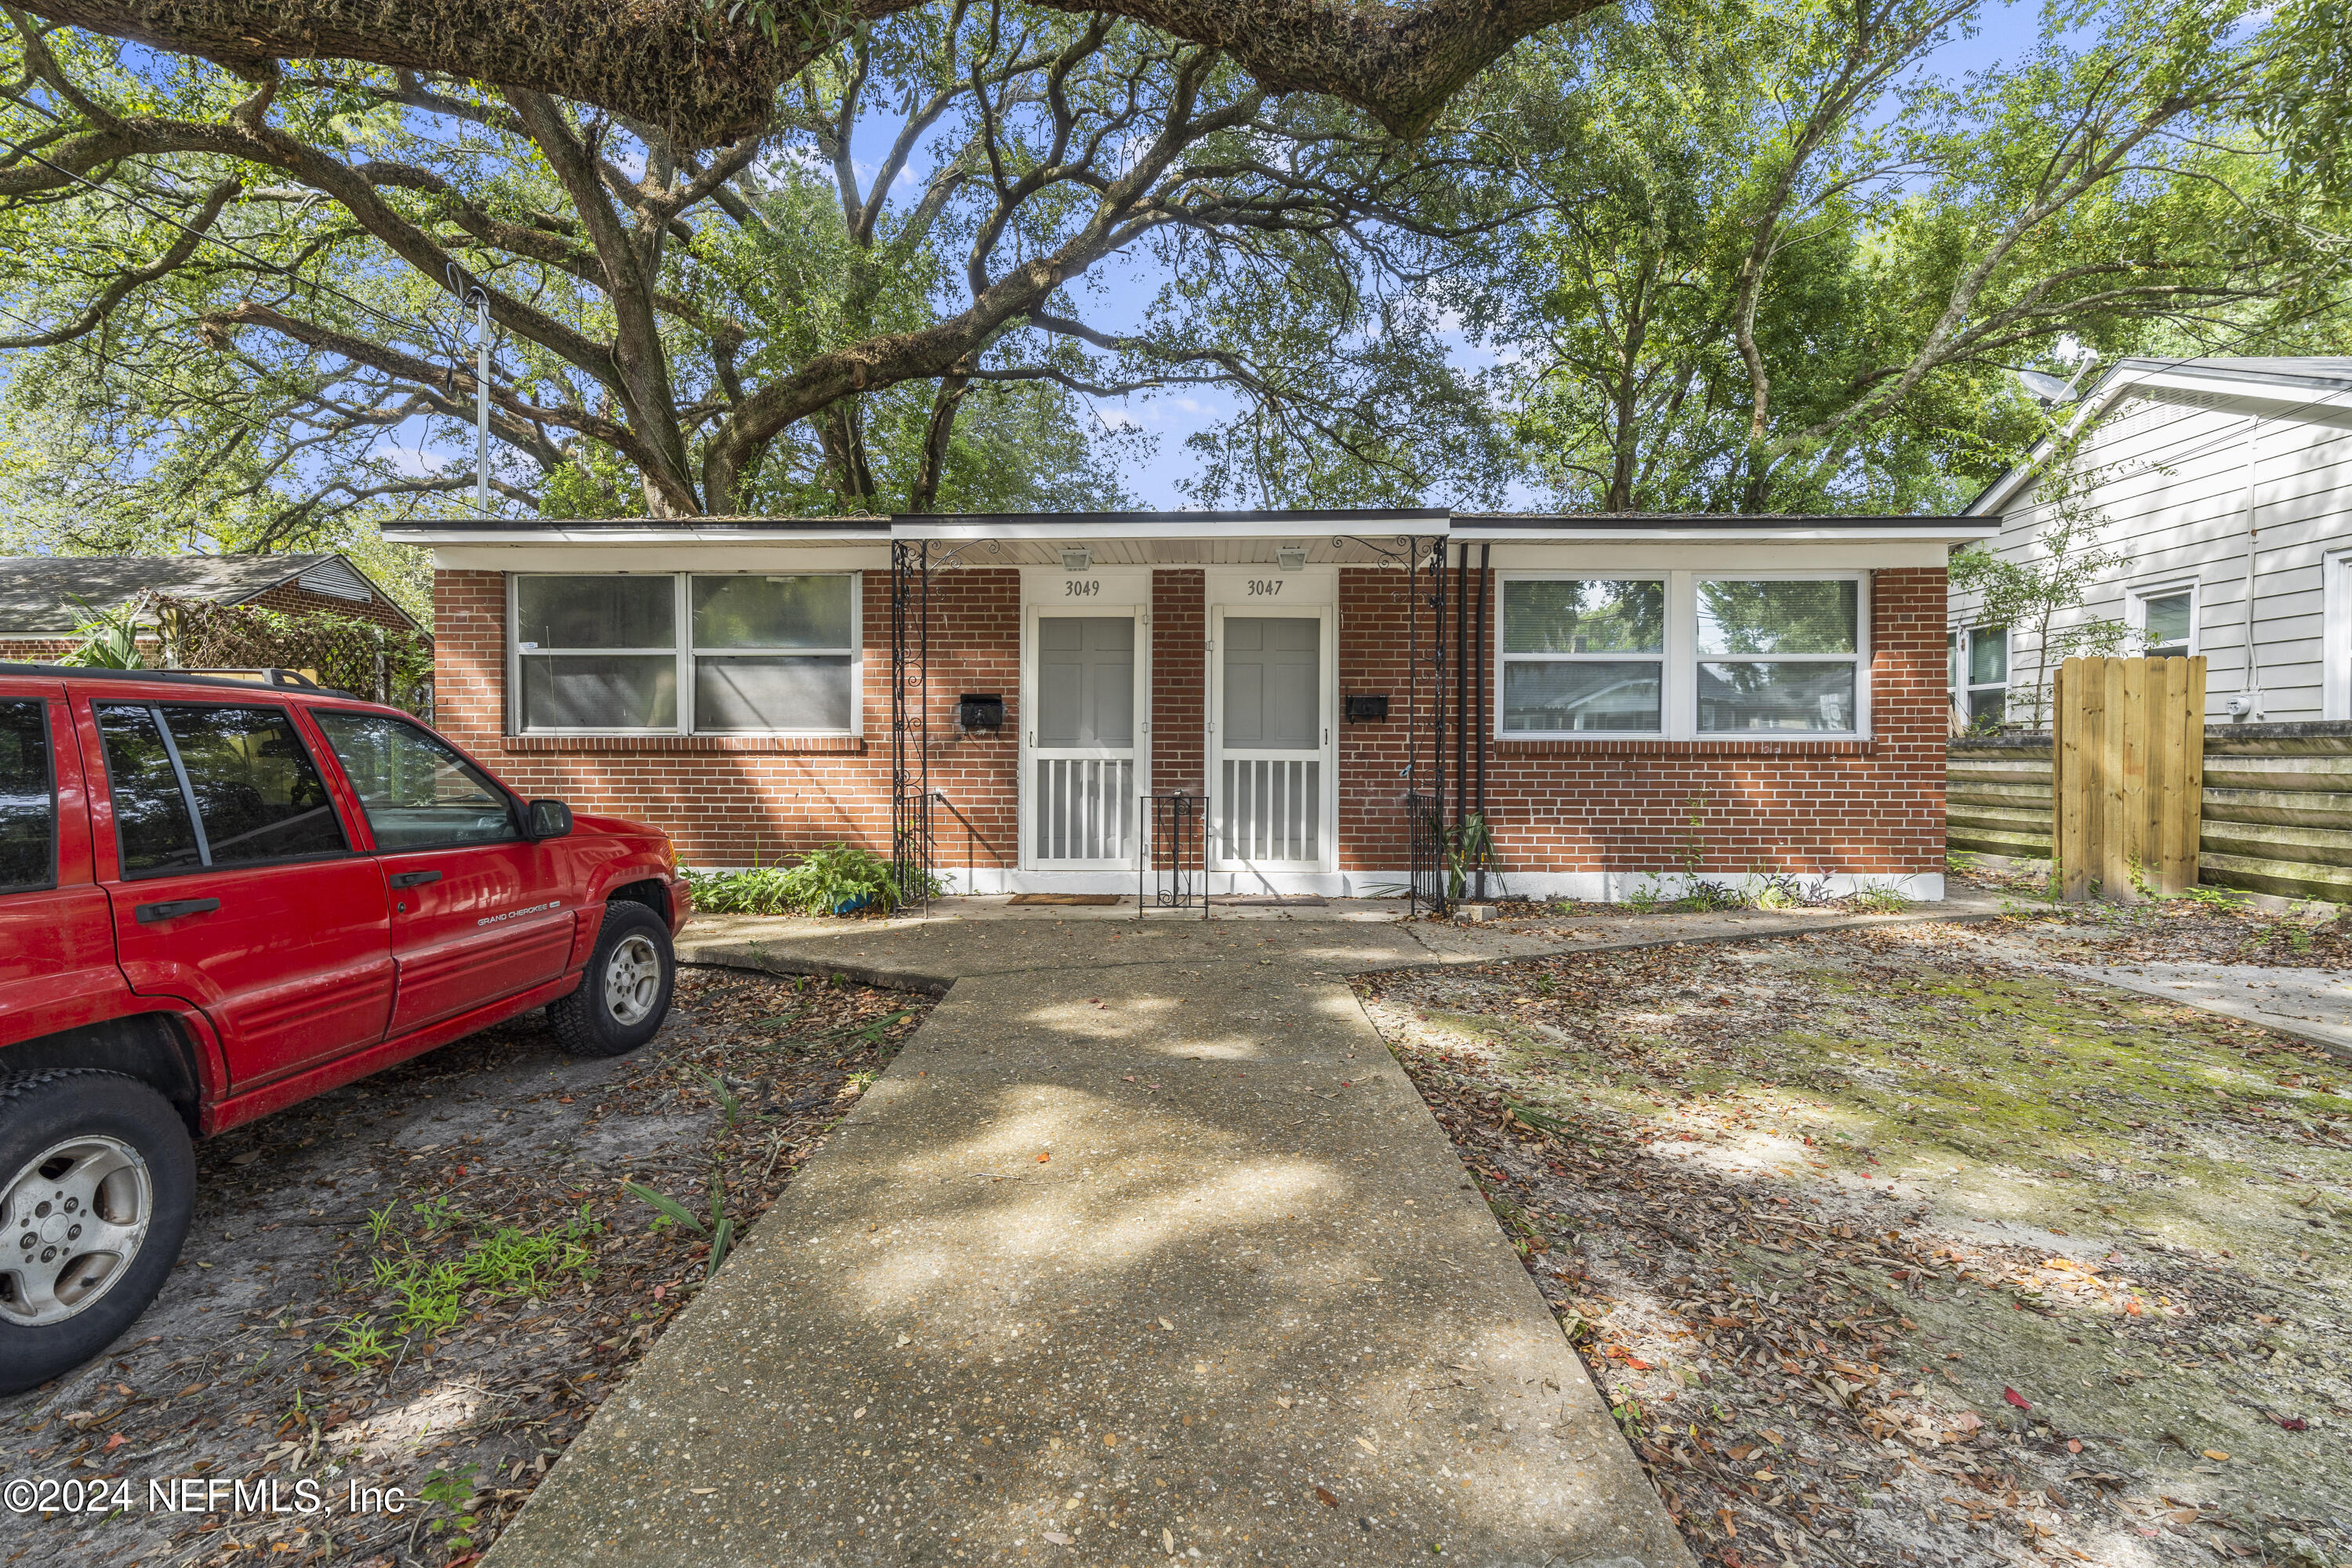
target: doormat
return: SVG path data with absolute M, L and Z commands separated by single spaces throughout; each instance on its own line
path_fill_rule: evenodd
M 1207 900 L 1210 904 L 1222 907 L 1304 907 L 1314 908 L 1328 907 L 1328 901 L 1324 897 L 1310 895 L 1213 895 Z
M 1116 906 L 1121 901 L 1119 895 L 1108 894 L 1031 893 L 1015 894 L 1008 900 L 1011 906 L 1095 907 Z

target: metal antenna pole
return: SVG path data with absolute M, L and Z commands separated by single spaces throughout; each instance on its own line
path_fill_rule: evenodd
M 478 515 L 487 516 L 489 509 L 489 484 L 488 472 L 490 363 L 490 300 L 486 289 L 472 279 L 456 261 L 447 264 L 446 275 L 451 292 L 474 309 L 477 331 L 476 377 L 477 381 L 477 471 L 476 500 Z
M 489 408 L 489 298 L 478 285 L 471 293 L 477 317 L 477 478 L 476 495 L 478 514 L 486 517 L 489 510 L 489 488 L 488 471 Z

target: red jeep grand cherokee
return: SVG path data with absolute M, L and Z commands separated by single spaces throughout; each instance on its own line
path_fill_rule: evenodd
M 572 816 L 561 801 L 526 801 L 411 717 L 270 671 L 267 681 L 0 663 L 0 1394 L 33 1387 L 101 1352 L 139 1316 L 171 1271 L 191 1219 L 194 1170 L 192 1142 L 541 1005 L 567 1049 L 584 1055 L 623 1054 L 656 1033 L 672 998 L 672 937 L 691 910 L 665 835 L 626 821 Z

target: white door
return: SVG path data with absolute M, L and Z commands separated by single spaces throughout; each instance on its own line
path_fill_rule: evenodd
M 1215 634 L 1215 764 L 1211 785 L 1217 869 L 1296 872 L 1326 870 L 1331 858 L 1333 825 L 1330 699 L 1326 689 L 1330 656 L 1328 610 L 1279 616 L 1222 612 Z
M 1024 863 L 1034 869 L 1125 869 L 1134 865 L 1139 783 L 1138 620 L 1132 612 L 1089 616 L 1036 615 L 1032 618 L 1030 721 L 1024 728 Z

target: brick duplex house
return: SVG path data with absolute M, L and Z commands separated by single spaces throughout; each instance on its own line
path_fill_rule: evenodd
M 1990 522 L 1947 518 L 1568 516 L 1346 510 L 586 521 L 447 520 L 386 530 L 435 553 L 437 724 L 525 792 L 659 824 L 697 868 L 745 868 L 844 839 L 890 854 L 923 802 L 932 868 L 954 890 L 1134 891 L 1154 795 L 1190 795 L 1203 813 L 1210 891 L 1345 894 L 1397 890 L 1412 868 L 1415 823 L 1484 816 L 1502 890 L 1606 900 L 1697 873 L 1718 882 L 1771 870 L 1937 900 L 1943 889 L 1946 562 L 1952 545 L 1990 536 Z

